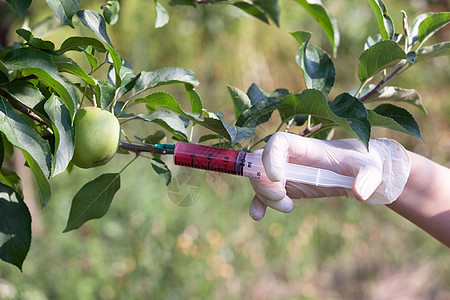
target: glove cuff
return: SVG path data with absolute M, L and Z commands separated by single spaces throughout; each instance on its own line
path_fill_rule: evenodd
M 374 205 L 390 204 L 396 200 L 403 191 L 409 177 L 411 166 L 411 160 L 409 155 L 405 148 L 401 144 L 394 140 L 381 138 L 383 139 L 371 139 L 369 145 L 369 151 L 377 151 L 382 163 L 382 182 L 375 191 L 365 202 Z

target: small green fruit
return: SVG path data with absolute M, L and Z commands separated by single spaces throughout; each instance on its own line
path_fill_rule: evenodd
M 118 149 L 120 136 L 120 125 L 117 118 L 110 112 L 93 107 L 86 107 L 77 111 L 74 121 L 75 131 L 75 144 L 74 155 L 72 161 L 75 165 L 81 168 L 89 168 L 104 165 L 114 156 Z

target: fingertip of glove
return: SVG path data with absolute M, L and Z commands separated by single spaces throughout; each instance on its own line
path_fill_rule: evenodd
M 261 220 L 264 216 L 266 211 L 267 206 L 259 200 L 257 196 L 255 195 L 251 203 L 249 210 L 249 214 L 252 219 L 256 221 L 257 221 Z

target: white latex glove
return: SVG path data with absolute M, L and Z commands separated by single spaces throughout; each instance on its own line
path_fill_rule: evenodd
M 250 215 L 254 220 L 259 220 L 264 216 L 267 206 L 282 212 L 289 212 L 293 209 L 294 205 L 291 199 L 328 197 L 345 195 L 374 205 L 391 203 L 397 199 L 402 192 L 409 176 L 410 168 L 410 158 L 406 150 L 397 141 L 386 139 L 372 139 L 369 143 L 369 151 L 356 139 L 333 140 L 327 141 L 303 137 L 289 133 L 279 132 L 274 134 L 268 142 L 262 154 L 262 159 L 269 181 L 250 179 L 256 194 L 252 201 L 250 208 Z M 330 170 L 340 174 L 355 177 L 352 189 L 340 188 L 319 187 L 290 181 L 284 182 L 284 165 L 286 161 L 297 164 Z

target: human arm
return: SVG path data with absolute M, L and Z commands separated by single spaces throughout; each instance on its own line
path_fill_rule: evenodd
M 272 181 L 250 180 L 256 193 L 250 208 L 250 216 L 257 221 L 264 216 L 267 206 L 283 212 L 290 212 L 293 208 L 292 199 L 329 197 L 336 196 L 346 196 L 373 204 L 389 204 L 388 207 L 417 225 L 448 246 L 450 246 L 450 202 L 445 199 L 450 191 L 450 184 L 445 182 L 450 175 L 450 170 L 416 154 L 407 151 L 395 141 L 384 139 L 370 141 L 369 153 L 358 140 L 346 140 L 324 141 L 283 133 L 277 133 L 269 141 L 263 153 L 263 162 L 268 176 Z M 356 178 L 352 190 L 341 188 L 324 188 L 290 182 L 283 182 L 283 167 L 286 160 L 293 163 L 331 170 L 338 173 Z
M 449 169 L 415 153 L 409 152 L 411 159 L 411 169 L 409 178 L 402 193 L 397 200 L 386 206 L 407 219 L 428 233 L 450 248 L 450 171 Z

